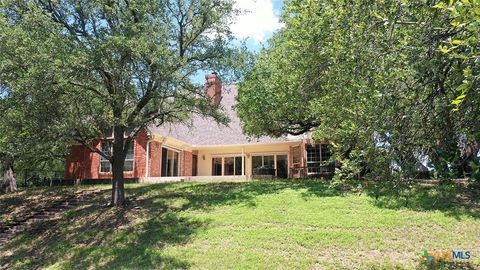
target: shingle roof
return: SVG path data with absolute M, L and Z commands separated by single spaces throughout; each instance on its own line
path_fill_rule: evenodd
M 237 85 L 224 85 L 222 89 L 222 98 L 221 103 L 225 109 L 225 112 L 231 120 L 227 127 L 222 125 L 217 124 L 214 120 L 206 118 L 196 115 L 192 120 L 193 125 L 190 127 L 184 124 L 169 124 L 158 127 L 152 127 L 150 131 L 154 134 L 159 134 L 163 136 L 168 136 L 188 143 L 194 145 L 226 145 L 237 144 L 260 143 L 268 143 L 289 141 L 285 135 L 285 137 L 275 138 L 263 136 L 259 138 L 247 136 L 243 134 L 240 121 L 233 108 L 235 101 L 235 97 L 237 93 Z

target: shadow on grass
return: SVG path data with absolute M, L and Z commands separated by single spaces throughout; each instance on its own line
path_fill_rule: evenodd
M 447 261 L 433 261 L 429 263 L 428 263 L 422 258 L 421 260 L 420 258 L 416 268 L 418 270 L 474 270 L 478 269 L 478 266 L 474 265 L 471 261 L 466 260 L 462 261 L 455 260 L 455 261 L 451 260 Z
M 182 199 L 186 202 L 182 204 L 181 210 L 196 209 L 207 209 L 211 207 L 226 205 L 243 204 L 253 207 L 256 207 L 256 197 L 263 195 L 276 194 L 284 191 L 288 189 L 300 191 L 301 195 L 306 198 L 311 197 L 326 197 L 341 196 L 347 193 L 346 191 L 339 191 L 328 187 L 329 183 L 322 180 L 308 179 L 300 180 L 258 180 L 250 182 L 238 182 L 206 183 L 170 184 L 158 184 L 133 187 L 129 189 L 134 195 L 134 200 L 148 194 L 148 200 L 165 203 L 170 200 Z
M 183 244 L 198 231 L 208 226 L 208 221 L 201 221 L 180 216 L 166 205 L 157 204 L 152 208 L 139 207 L 131 204 L 123 208 L 104 208 L 100 205 L 108 199 L 109 193 L 97 198 L 88 205 L 84 205 L 65 214 L 59 222 L 45 222 L 33 228 L 0 248 L 0 252 L 11 251 L 11 255 L 0 257 L 0 268 L 7 262 L 7 269 L 35 269 L 51 266 L 60 269 L 148 269 L 156 268 L 171 269 L 189 268 L 189 264 L 180 258 L 172 257 L 162 253 L 163 247 L 169 244 Z
M 155 218 L 151 218 L 137 226 L 129 227 L 123 230 L 114 230 L 103 234 L 108 241 L 94 243 L 90 243 L 84 247 L 79 247 L 70 260 L 70 264 L 68 268 L 90 268 L 93 266 L 97 269 L 116 269 L 125 268 L 130 269 L 143 268 L 154 268 L 156 267 L 177 269 L 182 268 L 188 268 L 189 264 L 185 261 L 172 257 L 164 255 L 160 252 L 166 244 L 186 242 L 191 235 L 207 224 L 198 221 L 180 217 L 172 213 L 166 213 Z M 112 238 L 107 235 L 112 233 L 115 233 Z M 99 239 L 93 241 L 97 242 Z
M 44 188 L 20 188 L 18 192 L 5 194 L 0 193 L 0 215 L 0 227 L 3 223 L 7 223 L 16 219 L 20 219 L 24 216 L 27 216 L 36 210 L 49 204 L 53 200 L 58 200 L 71 194 L 72 188 L 58 187 L 54 188 L 46 187 Z
M 381 190 L 373 187 L 365 190 L 367 195 L 375 199 L 374 204 L 378 207 L 392 209 L 408 209 L 416 211 L 439 211 L 443 213 L 447 216 L 453 217 L 459 220 L 466 215 L 477 219 L 480 218 L 480 196 L 463 186 L 452 184 L 453 185 L 435 186 L 431 187 L 418 185 L 414 185 L 412 188 L 401 191 L 393 189 L 384 188 Z

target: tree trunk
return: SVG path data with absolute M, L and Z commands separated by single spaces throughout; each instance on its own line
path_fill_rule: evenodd
M 17 187 L 16 180 L 14 176 L 13 166 L 13 162 L 11 161 L 6 161 L 4 165 L 4 177 L 3 179 L 4 181 L 2 185 L 2 189 L 5 188 L 5 191 L 6 193 L 11 192 L 15 192 L 17 191 Z
M 124 204 L 125 202 L 124 182 L 123 171 L 123 162 L 115 162 L 112 166 L 112 172 L 113 176 L 112 183 L 112 196 L 111 205 L 119 206 Z
M 124 131 L 123 127 L 115 127 L 114 130 L 113 155 L 112 164 L 112 191 L 111 206 L 120 206 L 125 204 L 124 178 L 123 173 L 124 166 L 126 154 L 124 150 Z

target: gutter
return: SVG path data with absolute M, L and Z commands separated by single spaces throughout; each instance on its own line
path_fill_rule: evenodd
M 292 141 L 275 142 L 267 143 L 257 143 L 239 144 L 235 144 L 215 145 L 192 145 L 192 150 L 193 148 L 197 149 L 214 148 L 234 147 L 256 146 L 271 145 L 291 144 L 301 143 L 304 140 L 296 140 Z

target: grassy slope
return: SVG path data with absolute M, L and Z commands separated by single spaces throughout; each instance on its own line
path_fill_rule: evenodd
M 73 194 L 73 192 L 82 190 L 83 189 L 99 188 L 98 186 L 94 187 L 90 186 L 77 186 L 73 187 L 41 187 L 24 189 L 20 187 L 20 192 L 5 194 L 0 193 L 0 224 L 5 224 L 14 221 L 15 219 L 20 220 L 24 217 L 26 217 L 38 210 L 49 206 L 54 201 L 63 199 Z M 105 184 L 102 188 L 108 188 Z
M 280 182 L 150 185 L 128 185 L 128 193 L 134 201 L 125 209 L 107 209 L 99 207 L 108 197 L 98 199 L 66 214 L 59 223 L 45 225 L 14 239 L 0 249 L 0 266 L 4 262 L 10 262 L 10 267 L 17 268 L 46 267 L 53 269 L 105 268 L 109 269 L 128 268 L 142 269 L 161 268 L 239 269 L 304 268 L 310 269 L 367 268 L 410 268 L 421 266 L 421 256 L 423 249 L 453 249 L 470 250 L 475 259 L 462 266 L 467 269 L 480 268 L 480 214 L 470 208 L 460 207 L 449 198 L 438 199 L 434 191 L 419 191 L 406 209 L 395 198 L 382 198 L 377 202 L 366 195 L 350 194 L 339 194 L 329 190 L 322 184 L 309 181 L 297 181 L 292 183 Z M 431 208 L 434 200 L 438 209 Z

